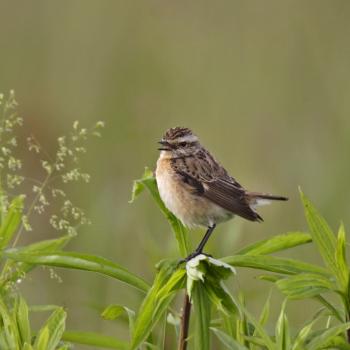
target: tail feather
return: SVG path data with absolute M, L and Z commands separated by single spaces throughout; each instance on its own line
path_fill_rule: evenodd
M 253 192 L 246 192 L 247 197 L 251 198 L 251 200 L 256 200 L 260 199 L 273 200 L 287 201 L 288 199 L 287 197 L 274 195 L 269 194 L 265 193 Z

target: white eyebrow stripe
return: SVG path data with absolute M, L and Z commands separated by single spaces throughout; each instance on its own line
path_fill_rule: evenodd
M 174 140 L 170 140 L 169 143 L 174 143 L 189 142 L 189 143 L 198 141 L 198 140 L 197 136 L 193 135 L 188 135 L 181 137 L 177 138 Z

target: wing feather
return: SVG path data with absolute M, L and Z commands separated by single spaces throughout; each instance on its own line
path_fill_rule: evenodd
M 229 176 L 225 169 L 207 155 L 201 157 L 181 158 L 174 161 L 173 167 L 175 171 L 190 188 L 192 188 L 194 194 L 204 197 L 221 207 L 235 214 L 252 221 L 262 221 L 262 218 L 251 208 L 249 198 L 246 194 L 246 191 L 236 180 Z

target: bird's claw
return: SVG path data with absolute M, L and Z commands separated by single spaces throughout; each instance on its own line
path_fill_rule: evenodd
M 186 263 L 188 262 L 194 258 L 199 255 L 204 255 L 208 257 L 212 257 L 212 255 L 205 253 L 204 252 L 195 250 L 195 251 L 190 254 L 185 258 L 179 260 L 178 265 L 178 266 L 182 264 L 182 263 Z

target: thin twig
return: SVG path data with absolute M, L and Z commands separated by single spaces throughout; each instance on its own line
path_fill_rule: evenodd
M 178 350 L 186 350 L 187 346 L 187 341 L 189 328 L 191 309 L 191 303 L 188 295 L 186 290 L 184 297 L 184 301 L 182 310 L 181 321 L 181 325 L 179 339 L 179 343 Z

